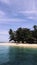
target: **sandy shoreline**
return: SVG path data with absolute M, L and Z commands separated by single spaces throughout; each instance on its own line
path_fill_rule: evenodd
M 22 44 L 10 43 L 0 43 L 0 46 L 8 46 L 19 47 L 30 48 L 37 48 L 37 44 L 24 44 L 20 43 Z

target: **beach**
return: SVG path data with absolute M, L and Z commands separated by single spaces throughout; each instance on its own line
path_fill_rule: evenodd
M 37 44 L 28 44 L 16 43 L 0 43 L 0 46 L 7 46 L 18 47 L 30 48 L 37 48 Z

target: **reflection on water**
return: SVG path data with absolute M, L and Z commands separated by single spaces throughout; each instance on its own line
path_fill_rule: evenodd
M 3 63 L 8 61 L 9 60 L 8 57 L 8 50 L 9 52 L 8 47 L 4 46 L 0 46 L 0 65 L 3 64 Z
M 37 65 L 37 49 L 33 49 L 23 48 L 16 47 L 4 46 L 0 46 L 0 65 Z

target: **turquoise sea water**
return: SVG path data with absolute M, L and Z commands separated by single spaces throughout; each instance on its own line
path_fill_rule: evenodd
M 5 46 L 0 46 L 0 65 L 37 65 L 37 49 L 24 48 L 15 47 Z

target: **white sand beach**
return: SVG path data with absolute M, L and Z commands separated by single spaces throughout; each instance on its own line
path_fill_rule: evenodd
M 19 47 L 30 48 L 37 48 L 37 44 L 24 44 L 20 43 L 22 44 L 12 43 L 0 43 L 0 46 L 8 46 Z

